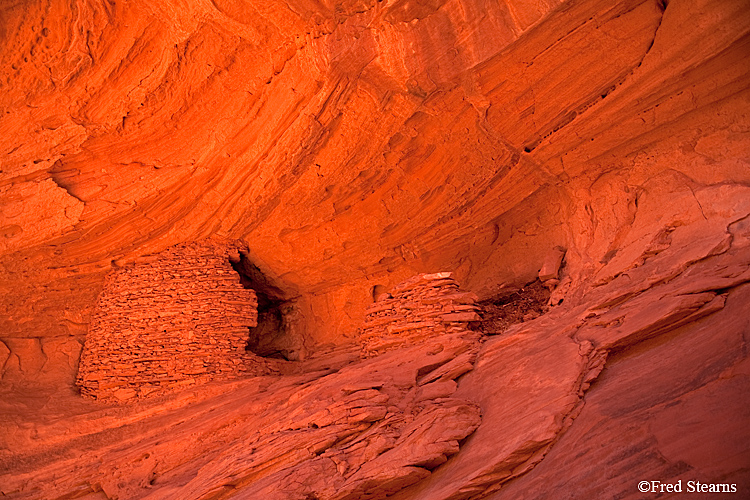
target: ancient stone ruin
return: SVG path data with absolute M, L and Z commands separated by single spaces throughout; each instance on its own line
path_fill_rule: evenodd
M 367 309 L 364 323 L 360 331 L 359 337 L 363 357 L 370 357 L 398 347 L 415 343 L 434 335 L 462 332 L 468 330 L 468 323 L 481 320 L 478 312 L 479 308 L 475 303 L 477 296 L 473 293 L 460 291 L 459 285 L 450 272 L 442 272 L 433 274 L 419 274 L 395 286 L 391 293 L 382 293 L 376 298 L 376 302 Z
M 240 373 L 261 373 L 266 371 L 263 359 L 245 350 L 248 338 L 248 328 L 257 326 L 257 300 L 255 291 L 243 287 L 229 260 L 239 258 L 240 245 L 203 242 L 175 246 L 159 254 L 139 259 L 134 263 L 115 270 L 107 277 L 93 316 L 80 361 L 77 383 L 83 395 L 104 400 L 125 400 L 169 389 L 235 376 Z
M 427 500 L 698 499 L 711 495 L 637 491 L 640 482 L 736 488 L 720 500 L 750 498 L 750 0 L 262 0 L 43 0 L 0 2 L 0 500 L 77 499 Z

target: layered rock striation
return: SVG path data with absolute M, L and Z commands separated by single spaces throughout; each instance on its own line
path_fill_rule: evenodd
M 0 448 L 0 494 L 18 500 L 67 497 L 92 498 L 103 495 L 123 499 L 209 499 L 248 498 L 270 500 L 317 498 L 323 500 L 382 500 L 405 487 L 418 483 L 458 453 L 464 441 L 482 422 L 482 409 L 470 399 L 452 397 L 458 386 L 455 379 L 472 369 L 478 346 L 478 335 L 470 333 L 435 336 L 418 345 L 361 361 L 355 349 L 335 349 L 296 365 L 296 369 L 281 376 L 246 378 L 208 383 L 199 390 L 172 391 L 159 398 L 147 398 L 131 404 L 116 406 L 63 397 L 54 406 L 65 409 L 68 418 L 40 420 L 38 411 L 24 415 L 46 438 L 19 449 L 19 434 L 0 432 L 0 444 L 13 450 L 9 454 Z M 18 410 L 11 417 L 0 400 L 0 415 L 15 427 Z M 50 454 L 46 437 L 53 435 L 58 448 Z M 456 360 L 469 367 L 456 371 Z M 71 464 L 78 470 L 75 474 L 66 473 Z M 79 445 L 96 452 L 83 453 Z
M 204 242 L 176 246 L 156 255 L 145 257 L 110 274 L 99 297 L 80 360 L 77 383 L 83 395 L 95 398 L 124 400 L 156 392 L 246 373 L 261 373 L 266 370 L 262 359 L 245 350 L 248 339 L 248 328 L 257 326 L 257 298 L 254 290 L 243 287 L 229 260 L 232 253 L 238 257 L 238 245 L 218 245 Z
M 737 497 L 750 498 L 749 357 L 750 249 L 750 11 L 746 0 L 477 0 L 309 2 L 302 0 L 182 2 L 52 0 L 48 2 L 0 2 L 0 423 L 0 496 L 12 498 L 281 498 L 287 500 L 391 495 L 394 500 L 641 498 L 636 486 L 642 479 L 737 483 Z M 246 260 L 275 287 L 258 331 L 284 330 L 257 345 L 267 353 L 286 352 L 280 374 L 211 382 L 150 398 L 93 402 L 73 389 L 79 355 L 108 275 L 140 257 L 213 236 L 253 242 Z M 450 268 L 462 285 L 490 303 L 539 277 L 550 290 L 549 310 L 520 315 L 523 325 L 503 325 L 481 341 L 472 332 L 432 335 L 409 344 L 410 331 L 380 335 L 407 343 L 365 360 L 356 341 L 376 283 L 389 290 L 411 276 Z M 127 349 L 101 344 L 103 352 Z

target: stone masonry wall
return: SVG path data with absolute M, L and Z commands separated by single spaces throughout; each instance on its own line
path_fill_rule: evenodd
M 390 294 L 381 294 L 366 311 L 365 321 L 359 333 L 359 338 L 363 357 L 371 357 L 402 345 L 416 343 L 430 336 L 466 331 L 469 322 L 480 321 L 479 308 L 475 303 L 477 296 L 473 293 L 460 291 L 459 285 L 449 271 L 433 274 L 421 274 L 411 278 L 395 286 Z
M 230 263 L 230 255 L 238 256 L 238 246 L 203 242 L 175 246 L 159 254 L 139 259 L 136 263 L 113 271 L 107 278 L 90 325 L 80 362 L 77 383 L 83 395 L 105 400 L 126 400 L 173 388 L 234 376 L 242 372 L 261 373 L 265 371 L 263 359 L 245 351 L 249 327 L 257 326 L 257 300 L 255 292 L 242 286 Z

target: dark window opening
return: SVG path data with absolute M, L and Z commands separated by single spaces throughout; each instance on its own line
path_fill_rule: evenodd
M 258 306 L 258 323 L 256 327 L 249 328 L 249 335 L 246 350 L 263 357 L 285 359 L 290 359 L 286 336 L 287 327 L 284 316 L 284 307 L 289 301 L 284 292 L 277 286 L 252 263 L 245 254 L 240 253 L 238 257 L 230 257 L 230 262 L 235 271 L 239 274 L 241 284 L 246 288 L 254 290 L 257 296 Z
M 379 284 L 373 286 L 371 290 L 373 301 L 376 302 L 385 298 L 393 298 L 388 292 L 385 286 Z

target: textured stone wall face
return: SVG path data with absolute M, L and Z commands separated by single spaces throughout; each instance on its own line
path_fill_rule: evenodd
M 77 381 L 83 395 L 101 399 L 125 400 L 169 389 L 236 375 L 243 372 L 265 372 L 263 360 L 245 351 L 249 327 L 257 327 L 257 299 L 254 290 L 243 288 L 229 261 L 229 255 L 237 252 L 236 248 L 206 244 L 178 245 L 156 256 L 141 258 L 139 262 L 117 270 L 109 275 L 98 301 L 81 357 Z
M 459 285 L 450 271 L 432 274 L 421 274 L 411 278 L 395 286 L 390 294 L 381 294 L 373 305 L 367 309 L 364 323 L 359 336 L 363 357 L 371 357 L 397 347 L 415 343 L 434 335 L 463 332 L 467 330 L 468 322 L 479 321 L 478 306 L 474 304 L 478 297 L 473 293 L 460 291 Z

